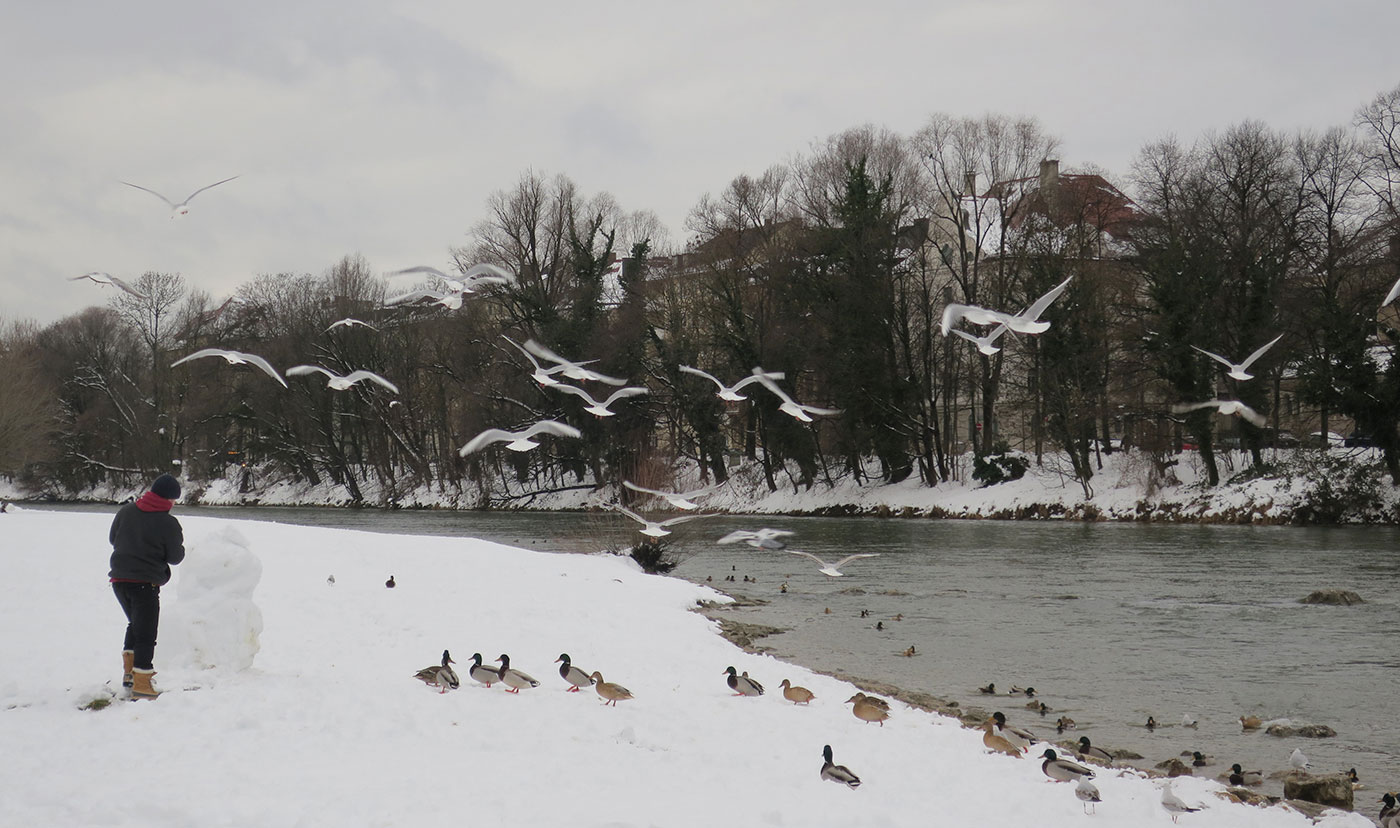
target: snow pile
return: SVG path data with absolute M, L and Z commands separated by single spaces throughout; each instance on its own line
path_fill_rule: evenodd
M 458 821 L 525 826 L 825 826 L 1026 825 L 1049 828 L 1171 825 L 1157 786 L 1134 772 L 1101 771 L 1096 781 L 1104 802 L 1087 817 L 1071 785 L 1046 782 L 1038 760 L 990 755 L 977 732 L 896 702 L 883 727 L 861 722 L 850 714 L 851 685 L 730 646 L 692 606 L 716 593 L 679 580 L 645 575 L 619 557 L 538 553 L 462 538 L 404 537 L 246 521 L 228 535 L 229 520 L 185 518 L 187 536 L 204 538 L 189 553 L 230 571 L 192 593 L 221 594 L 253 570 L 241 553 L 257 549 L 265 571 L 257 592 L 265 619 L 257 670 L 210 674 L 173 661 L 173 646 L 158 645 L 155 663 L 167 693 L 153 702 L 117 702 L 97 713 L 80 709 L 91 688 L 117 684 L 123 618 L 105 578 L 109 516 L 20 510 L 0 517 L 0 549 L 16 589 L 1 604 L 0 730 L 7 756 L 5 823 L 157 828 L 193 825 L 398 826 Z M 1208 809 L 1180 817 L 1183 828 L 1308 828 L 1307 818 L 1281 808 L 1262 809 L 1221 801 L 1218 782 L 1183 777 L 1175 793 Z M 569 693 L 553 662 L 561 653 L 631 690 L 636 698 L 608 708 L 593 692 Z M 542 683 L 517 695 L 464 680 L 474 650 L 490 661 L 502 654 Z M 416 670 L 435 663 L 449 647 L 465 686 L 444 696 L 412 679 Z M 855 791 L 819 778 L 823 744 L 864 780 Z M 724 683 L 730 664 L 768 686 L 761 698 L 736 698 Z M 807 708 L 787 703 L 778 686 L 784 677 L 816 694 Z M 1320 822 L 1329 828 L 1369 828 L 1363 815 L 1329 813 Z
M 159 648 L 163 662 L 204 669 L 243 670 L 251 667 L 260 647 L 259 638 L 263 628 L 262 613 L 253 601 L 253 593 L 262 576 L 262 564 L 252 552 L 244 536 L 231 524 L 188 543 L 186 560 L 176 568 L 175 590 L 176 600 L 162 607 L 163 616 Z

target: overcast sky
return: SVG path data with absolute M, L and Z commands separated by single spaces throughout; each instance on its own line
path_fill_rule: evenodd
M 376 270 L 449 263 L 447 248 L 464 243 L 490 192 L 510 187 L 525 169 L 569 175 L 586 195 L 609 190 L 624 210 L 653 209 L 681 244 L 687 212 L 703 194 L 804 152 L 826 136 L 867 123 L 912 135 L 933 113 L 1030 115 L 1061 140 L 1064 165 L 1096 164 L 1121 178 L 1142 144 L 1171 133 L 1186 141 L 1250 117 L 1287 131 L 1347 124 L 1357 107 L 1400 82 L 1400 3 L 1389 0 L 1106 2 L 761 2 L 392 2 L 23 2 L 7 0 L 0 43 L 0 320 L 33 319 L 45 324 L 106 300 L 109 288 L 65 279 L 98 269 L 129 279 L 149 270 L 176 272 L 220 299 L 260 273 L 320 273 L 345 254 L 362 253 Z M 118 183 L 140 183 L 179 201 L 197 188 L 236 174 L 241 178 L 200 195 L 178 221 L 157 198 Z

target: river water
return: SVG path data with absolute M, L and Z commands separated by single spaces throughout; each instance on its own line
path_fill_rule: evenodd
M 1301 746 L 1318 773 L 1356 768 L 1365 787 L 1356 797 L 1358 811 L 1374 815 L 1382 792 L 1400 787 L 1400 595 L 1400 530 L 1388 527 L 1319 528 L 725 516 L 677 526 L 671 548 L 684 559 L 673 575 L 769 603 L 733 611 L 735 619 L 788 630 L 758 642 L 780 658 L 818 669 L 866 677 L 991 710 L 1047 739 L 1089 736 L 1095 745 L 1141 753 L 1143 767 L 1194 749 L 1215 758 L 1201 773 L 1219 774 L 1235 761 L 1266 774 L 1287 769 L 1290 751 Z M 180 507 L 181 514 L 266 520 L 393 533 L 468 536 L 546 551 L 581 552 L 625 545 L 638 537 L 626 517 L 576 513 L 397 511 L 262 507 Z M 827 578 L 805 557 L 712 542 L 733 529 L 762 526 L 792 530 L 791 545 L 830 560 L 860 551 L 880 554 L 845 566 L 846 578 Z M 1331 726 L 1339 735 L 1328 739 L 1281 738 L 1240 729 L 1241 715 Z M 1351 607 L 1302 605 L 1298 599 L 1321 587 L 1354 590 L 1367 602 Z M 1001 690 L 1032 685 L 1052 712 L 1043 718 L 1026 708 L 1025 696 L 988 697 L 976 691 L 991 681 Z M 1061 714 L 1076 720 L 1077 729 L 1056 738 L 1054 724 Z M 1279 795 L 1283 782 L 1270 779 L 1262 790 Z M 762 678 L 775 687 L 782 677 L 777 669 Z M 1185 714 L 1199 721 L 1196 730 L 1181 726 Z M 1150 715 L 1161 725 L 1151 732 L 1143 726 Z

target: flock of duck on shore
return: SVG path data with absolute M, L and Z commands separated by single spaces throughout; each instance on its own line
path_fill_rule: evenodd
M 1068 749 L 1079 761 L 1064 757 L 1052 746 L 1040 753 L 1042 772 L 1052 781 L 1075 783 L 1075 796 L 1083 802 L 1087 813 L 1102 800 L 1098 789 L 1091 780 L 1097 775 L 1092 766 L 1115 768 L 1119 758 L 1082 735 L 1075 746 Z M 1046 742 L 1027 729 L 1010 725 L 1004 713 L 996 710 L 982 725 L 983 744 L 989 751 L 1020 759 L 1029 754 L 1033 744 Z M 600 671 L 589 672 L 573 664 L 570 655 L 563 652 L 555 661 L 567 692 L 578 692 L 591 686 L 607 706 L 635 698 L 625 686 L 605 680 Z M 482 654 L 473 652 L 467 672 L 471 680 L 488 688 L 501 683 L 511 694 L 539 687 L 540 681 L 512 666 L 508 654 L 500 654 L 494 667 L 484 663 Z M 449 651 L 444 649 L 439 663 L 420 669 L 413 677 L 443 693 L 460 688 L 461 683 Z M 882 726 L 891 716 L 889 701 L 859 691 L 846 700 L 857 720 Z M 759 697 L 767 692 L 758 680 L 730 665 L 721 674 L 735 697 Z M 861 784 L 860 777 L 846 766 L 834 764 L 831 745 L 824 745 L 820 778 L 855 788 Z M 1175 822 L 1180 815 L 1205 809 L 1204 805 L 1187 803 L 1174 793 L 1169 780 L 1162 790 L 1162 805 Z M 1218 778 L 1234 787 L 1261 785 L 1265 777 L 1261 771 L 1247 771 L 1238 762 Z M 780 684 L 784 698 L 796 705 L 809 705 L 816 697 L 811 691 L 784 678 Z M 1385 828 L 1400 828 L 1400 812 L 1396 805 L 1396 794 L 1388 793 L 1382 798 L 1381 825 Z M 1010 692 L 1033 699 L 1025 706 L 1043 715 L 1049 708 L 1035 698 L 1034 687 L 1015 688 Z M 1311 767 L 1301 750 L 1295 749 L 1289 761 L 1295 773 Z M 1192 751 L 1192 768 L 1207 767 L 1214 763 L 1200 751 Z M 1263 722 L 1256 716 L 1241 716 L 1243 730 L 1258 730 Z M 1074 720 L 1061 715 L 1055 723 L 1059 734 L 1076 727 Z M 997 695 L 994 683 L 978 689 L 985 695 Z M 1361 788 L 1354 768 L 1347 772 L 1356 790 Z M 1196 728 L 1196 721 L 1185 716 L 1182 726 Z M 1144 772 L 1123 766 L 1119 774 Z M 1156 721 L 1149 716 L 1147 727 L 1154 728 Z

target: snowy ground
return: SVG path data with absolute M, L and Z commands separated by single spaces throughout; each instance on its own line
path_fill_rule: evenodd
M 28 826 L 392 826 L 459 823 L 535 826 L 774 826 L 1167 825 L 1156 782 L 1102 770 L 1097 781 L 1105 802 L 1086 816 L 1070 785 L 1046 782 L 1037 761 L 985 754 L 978 732 L 899 704 L 884 727 L 862 723 L 841 703 L 855 691 L 847 684 L 732 647 L 690 606 L 718 595 L 683 581 L 644 575 L 621 557 L 541 554 L 468 539 L 409 537 L 187 517 L 188 558 L 164 593 L 157 685 L 172 691 L 153 702 L 117 702 L 98 712 L 79 708 L 118 682 L 123 618 L 107 584 L 107 516 L 19 510 L 0 515 L 0 549 L 11 586 L 0 610 L 5 637 L 0 649 L 0 743 L 4 749 L 3 823 Z M 542 683 L 518 695 L 471 685 L 442 696 L 411 677 L 436 660 L 449 647 L 463 676 L 473 650 L 492 660 L 503 652 Z M 1222 802 L 1215 782 L 1186 777 L 1176 782 L 1176 793 L 1209 809 L 1180 818 L 1188 826 L 1306 826 L 1308 819 L 1281 808 L 1262 809 Z M 632 690 L 636 699 L 608 708 L 592 693 L 568 694 L 552 662 L 562 652 Z M 865 781 L 857 791 L 819 779 L 823 744 Z M 760 698 L 733 697 L 721 673 L 731 664 L 769 687 Z M 785 677 L 816 692 L 816 701 L 805 709 L 783 701 L 778 683 Z M 1322 819 L 1329 826 L 1370 826 L 1364 816 L 1336 814 Z

